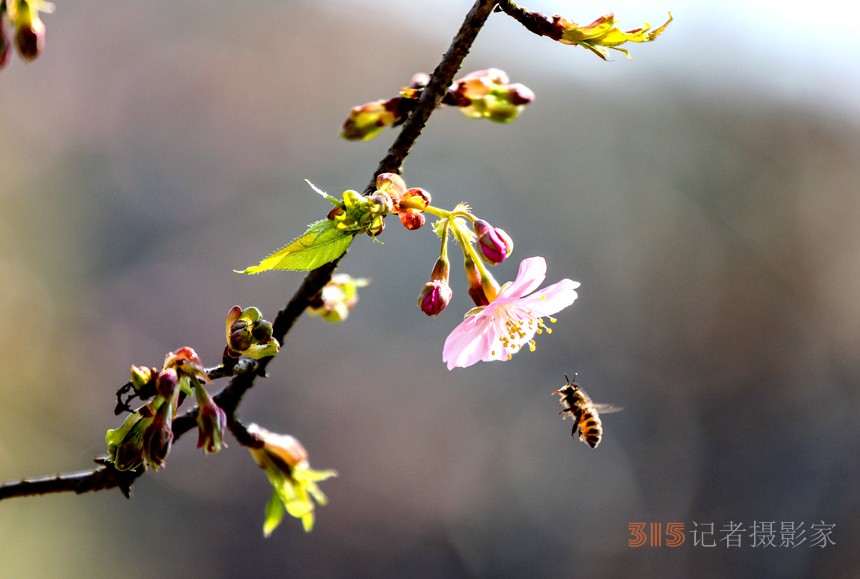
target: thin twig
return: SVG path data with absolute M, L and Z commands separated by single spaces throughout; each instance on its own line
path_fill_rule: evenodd
M 554 40 L 560 40 L 562 36 L 562 28 L 557 25 L 558 17 L 549 17 L 542 13 L 529 11 L 521 7 L 511 0 L 500 0 L 498 3 L 498 10 L 506 13 L 521 24 L 531 32 L 540 36 L 546 36 Z
M 400 172 L 403 163 L 434 110 L 439 106 L 477 35 L 496 5 L 496 0 L 477 0 L 465 19 L 451 45 L 436 68 L 417 105 L 403 125 L 397 137 L 375 172 L 368 191 L 375 189 L 375 179 L 378 174 L 386 172 Z M 92 471 L 10 482 L 0 485 L 0 499 L 65 492 L 83 493 L 118 488 L 129 498 L 133 481 L 146 471 L 119 471 L 101 459 L 95 459 L 102 466 Z M 341 258 L 310 272 L 284 309 L 279 312 L 273 323 L 273 336 L 281 342 L 310 302 L 329 281 Z M 227 386 L 213 398 L 230 418 L 232 431 L 241 444 L 246 443 L 243 435 L 244 429 L 234 416 L 243 396 L 253 385 L 257 376 L 265 376 L 266 368 L 271 358 L 266 358 L 243 367 L 242 372 L 234 375 Z M 174 419 L 172 431 L 176 440 L 196 426 L 197 409 L 195 408 Z

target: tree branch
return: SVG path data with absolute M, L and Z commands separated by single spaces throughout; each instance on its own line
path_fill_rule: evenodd
M 380 162 L 366 191 L 375 191 L 375 179 L 378 174 L 386 172 L 400 173 L 402 165 L 433 111 L 439 106 L 476 37 L 496 5 L 496 0 L 477 0 L 468 14 L 447 51 L 433 73 L 416 106 L 404 123 L 397 137 L 384 158 Z M 49 477 L 11 482 L 0 485 L 0 499 L 65 492 L 83 493 L 118 488 L 126 497 L 130 497 L 132 483 L 145 472 L 142 468 L 137 471 L 119 471 L 102 459 L 95 459 L 101 466 L 95 470 Z M 329 281 L 341 258 L 308 273 L 301 285 L 283 310 L 279 312 L 273 323 L 273 336 L 281 343 L 310 302 Z M 213 398 L 226 413 L 233 433 L 242 444 L 246 443 L 244 429 L 234 416 L 243 396 L 253 385 L 258 376 L 265 377 L 268 364 L 272 358 L 264 358 L 235 370 L 229 384 Z M 196 426 L 197 407 L 174 419 L 172 431 L 176 440 Z

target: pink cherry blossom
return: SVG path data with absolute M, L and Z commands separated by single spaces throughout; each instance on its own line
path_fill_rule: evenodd
M 534 291 L 546 278 L 546 263 L 543 257 L 531 257 L 521 262 L 516 279 L 502 286 L 496 299 L 483 308 L 477 308 L 468 314 L 465 319 L 447 338 L 443 350 L 443 359 L 449 370 L 458 367 L 468 367 L 480 361 L 507 360 L 527 343 L 534 350 L 533 336 L 545 328 L 543 319 L 571 305 L 578 298 L 576 290 L 580 284 L 569 279 L 564 279 L 541 290 Z

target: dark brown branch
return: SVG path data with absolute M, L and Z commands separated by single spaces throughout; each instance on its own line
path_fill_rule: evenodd
M 540 36 L 546 36 L 554 40 L 561 39 L 563 30 L 558 24 L 558 17 L 549 17 L 541 13 L 528 11 L 510 0 L 502 0 L 498 2 L 498 10 L 504 12 L 520 23 L 529 31 Z
M 41 478 L 11 482 L 0 485 L 0 500 L 8 498 L 40 495 L 64 492 L 73 492 L 77 494 L 118 488 L 126 497 L 130 497 L 132 484 L 144 471 L 118 471 L 109 464 L 104 464 L 96 470 Z
M 403 125 L 400 132 L 374 174 L 369 190 L 375 189 L 375 176 L 384 172 L 398 172 L 432 113 L 440 104 L 474 41 L 496 4 L 496 0 L 477 0 L 432 76 L 417 105 Z M 118 488 L 129 498 L 133 481 L 146 471 L 119 471 L 97 458 L 101 465 L 97 470 L 36 479 L 10 482 L 0 485 L 0 499 L 65 492 L 83 493 Z M 253 386 L 257 376 L 265 376 L 265 371 L 271 357 L 236 368 L 229 384 L 213 398 L 226 413 L 231 431 L 241 444 L 254 444 L 245 429 L 234 416 L 244 394 Z M 310 302 L 329 281 L 340 259 L 309 272 L 284 309 L 279 312 L 273 323 L 273 336 L 281 342 Z M 197 409 L 193 408 L 173 421 L 174 441 L 196 426 Z

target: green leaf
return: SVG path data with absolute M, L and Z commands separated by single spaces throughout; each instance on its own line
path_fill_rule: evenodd
M 252 266 L 236 273 L 255 274 L 265 271 L 278 270 L 308 271 L 315 269 L 340 257 L 347 249 L 353 238 L 353 234 L 335 229 L 333 220 L 323 219 L 310 225 L 307 231 L 288 245 L 273 253 L 260 262 L 257 266 Z

